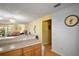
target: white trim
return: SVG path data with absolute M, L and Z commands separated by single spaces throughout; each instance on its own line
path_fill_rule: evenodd
M 43 53 L 41 53 L 43 57 L 45 52 L 45 48 L 42 44 L 42 48 L 41 51 Z
M 62 56 L 64 55 L 60 53 L 55 50 L 51 49 L 51 51 L 56 53 L 61 56 Z

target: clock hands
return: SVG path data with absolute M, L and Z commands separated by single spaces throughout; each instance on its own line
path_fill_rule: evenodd
M 69 23 L 72 24 L 73 20 L 72 18 L 70 21 L 69 19 Z

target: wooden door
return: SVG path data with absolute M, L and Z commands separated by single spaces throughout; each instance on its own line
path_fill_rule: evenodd
M 49 20 L 48 23 L 48 44 L 52 45 L 51 44 L 51 38 L 52 40 L 51 35 L 52 32 L 51 27 L 51 20 Z
M 48 22 L 47 21 L 43 21 L 42 28 L 42 43 L 44 44 L 48 44 Z

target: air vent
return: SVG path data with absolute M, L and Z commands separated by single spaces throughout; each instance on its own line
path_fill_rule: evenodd
M 59 3 L 53 6 L 56 8 L 58 7 L 62 4 Z

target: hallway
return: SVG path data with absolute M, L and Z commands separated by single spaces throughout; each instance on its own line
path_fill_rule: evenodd
M 45 51 L 44 56 L 61 56 L 56 53 L 51 51 L 51 46 L 49 45 L 45 45 Z

